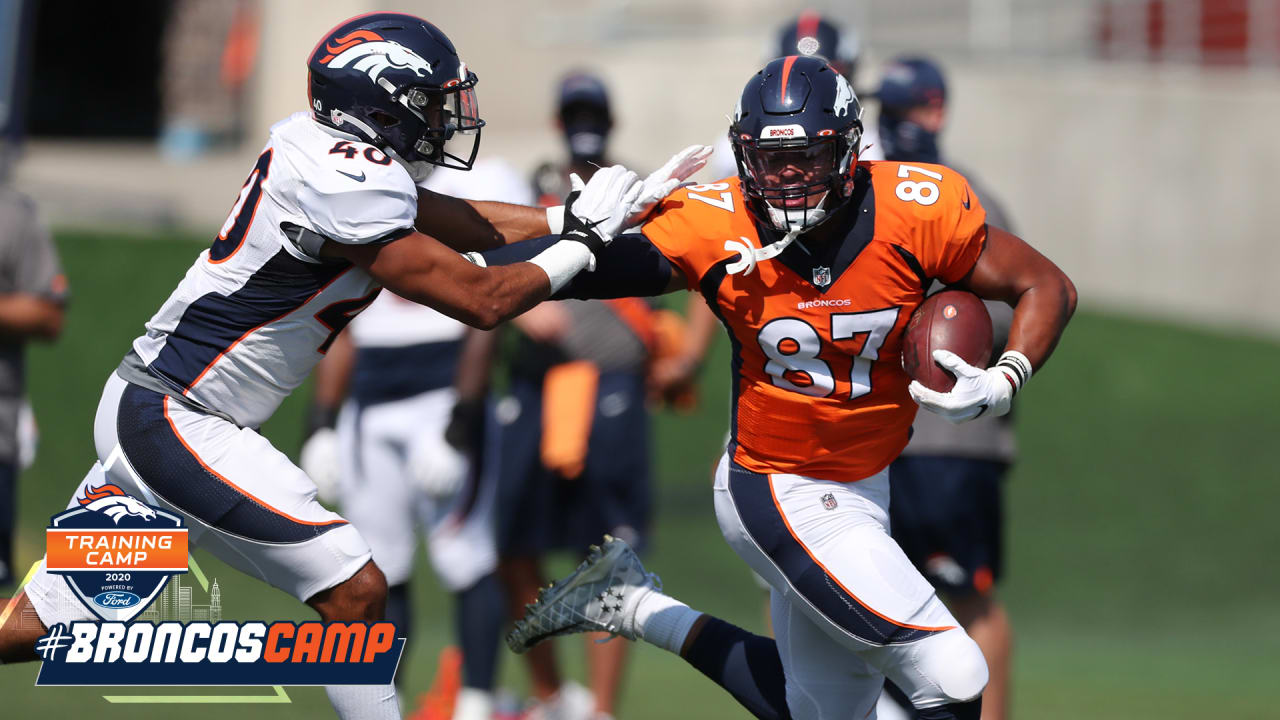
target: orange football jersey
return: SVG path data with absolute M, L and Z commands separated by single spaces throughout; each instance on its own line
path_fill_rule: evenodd
M 753 472 L 795 474 L 849 482 L 867 477 L 886 467 L 905 447 L 916 408 L 907 391 L 909 378 L 900 365 L 903 330 L 934 277 L 949 283 L 962 279 L 976 263 L 986 237 L 985 211 L 961 174 L 941 165 L 868 162 L 859 164 L 859 183 L 851 201 L 857 219 L 843 239 L 822 247 L 805 247 L 803 237 L 776 258 L 761 262 L 748 274 L 729 274 L 726 268 L 740 257 L 727 243 L 762 247 L 759 232 L 747 207 L 737 178 L 684 188 L 667 197 L 642 232 L 686 277 L 689 289 L 701 291 L 730 333 L 733 347 L 734 399 L 731 446 L 735 461 Z

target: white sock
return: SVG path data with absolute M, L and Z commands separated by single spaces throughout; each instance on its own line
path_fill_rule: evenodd
M 385 685 L 337 685 L 325 686 L 326 693 L 339 718 L 343 720 L 401 720 L 399 701 L 393 684 Z
M 495 704 L 492 693 L 484 690 L 464 686 L 459 690 L 454 707 L 453 720 L 491 720 Z
M 642 597 L 636 609 L 634 620 L 638 636 L 647 642 L 676 654 L 680 653 L 686 638 L 694 623 L 703 613 L 692 609 L 685 604 L 656 590 Z

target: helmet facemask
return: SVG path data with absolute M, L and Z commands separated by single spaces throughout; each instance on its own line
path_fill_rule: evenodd
M 781 232 L 803 232 L 816 226 L 829 216 L 829 212 L 851 193 L 851 171 L 856 161 L 861 131 L 858 125 L 841 136 L 829 131 L 815 138 L 805 138 L 802 128 L 798 125 L 766 127 L 761 140 L 731 132 L 744 193 L 752 199 L 773 228 Z
M 481 130 L 485 123 L 480 117 L 475 90 L 477 79 L 475 74 L 466 70 L 464 65 L 460 73 L 465 75 L 465 80 L 453 80 L 440 88 L 413 86 L 393 95 L 393 99 L 417 118 L 421 129 L 415 137 L 404 138 L 409 149 L 396 154 L 397 159 L 409 167 L 411 175 L 425 174 L 436 166 L 468 171 L 473 165 L 478 152 Z

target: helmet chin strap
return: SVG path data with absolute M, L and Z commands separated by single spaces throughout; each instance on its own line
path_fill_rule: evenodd
M 748 275 L 753 271 L 759 262 L 769 260 L 782 253 L 803 232 L 821 223 L 827 216 L 826 210 L 821 206 L 826 198 L 825 193 L 818 207 L 800 209 L 796 212 L 766 204 L 771 224 L 776 229 L 786 231 L 781 239 L 756 249 L 747 238 L 740 236 L 739 241 L 731 240 L 725 242 L 723 249 L 739 253 L 739 258 L 726 267 L 727 273 Z M 798 219 L 792 219 L 798 214 Z
M 424 182 L 435 168 L 433 164 L 423 161 L 407 161 L 390 146 L 384 146 L 379 149 L 405 169 L 416 184 Z M 335 111 L 336 119 L 344 123 L 348 123 L 363 131 L 371 138 L 378 138 L 377 134 L 366 124 L 357 119 L 339 111 Z M 356 134 L 343 131 L 321 122 L 317 121 L 316 125 L 329 134 L 335 137 L 360 142 L 370 142 Z
M 426 161 L 407 161 L 394 150 L 390 146 L 383 148 L 383 152 L 393 159 L 399 164 L 404 167 L 416 184 L 424 182 L 430 175 L 436 166 Z
M 740 236 L 739 241 L 731 240 L 725 242 L 724 247 L 726 251 L 738 252 L 739 256 L 737 260 L 725 267 L 729 274 L 736 274 L 741 273 L 745 276 L 750 274 L 756 267 L 759 262 L 772 259 L 778 255 L 796 240 L 803 228 L 793 228 L 783 236 L 780 240 L 760 248 L 755 248 L 749 239 L 744 236 Z

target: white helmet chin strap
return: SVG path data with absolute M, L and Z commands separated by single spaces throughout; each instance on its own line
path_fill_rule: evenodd
M 740 272 L 745 276 L 750 274 L 759 262 L 769 260 L 781 254 L 802 232 L 819 224 L 827 215 L 826 210 L 821 207 L 826 198 L 825 194 L 816 207 L 794 209 L 776 208 L 766 203 L 771 223 L 775 229 L 782 230 L 786 233 L 780 240 L 756 249 L 747 238 L 740 236 L 739 241 L 731 240 L 725 242 L 724 250 L 738 252 L 739 258 L 725 268 L 729 274 L 736 274 Z
M 725 268 L 729 274 L 738 274 L 749 275 L 760 261 L 770 260 L 778 255 L 794 241 L 803 228 L 794 228 L 788 232 L 780 240 L 760 248 L 755 248 L 747 237 L 740 236 L 739 241 L 731 240 L 725 242 L 723 249 L 739 253 L 739 258 Z
M 408 171 L 409 174 L 416 184 L 424 182 L 435 168 L 435 165 L 426 161 L 407 161 L 394 150 L 389 147 L 385 147 L 383 152 L 393 159 Z

